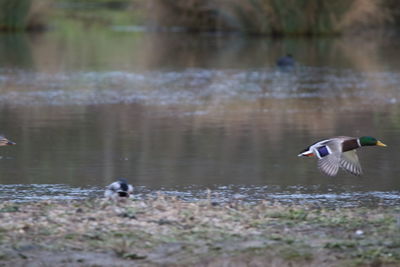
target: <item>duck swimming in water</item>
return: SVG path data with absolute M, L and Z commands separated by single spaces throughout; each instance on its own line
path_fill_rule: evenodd
M 353 174 L 358 176 L 362 174 L 362 170 L 356 151 L 359 148 L 363 146 L 380 146 L 387 147 L 382 142 L 373 137 L 368 136 L 358 137 L 339 136 L 316 142 L 305 149 L 297 156 L 304 156 L 308 157 L 313 156 L 318 156 L 318 168 L 325 174 L 331 176 L 337 175 L 339 167 Z
M 281 57 L 276 61 L 276 65 L 278 68 L 285 69 L 291 68 L 295 67 L 296 62 L 295 62 L 294 58 L 291 54 L 287 54 L 286 56 Z
M 134 193 L 133 192 L 133 186 L 129 184 L 125 178 L 120 178 L 115 182 L 114 182 L 107 186 L 104 194 L 106 198 L 116 200 L 120 198 L 129 198 L 130 194 Z

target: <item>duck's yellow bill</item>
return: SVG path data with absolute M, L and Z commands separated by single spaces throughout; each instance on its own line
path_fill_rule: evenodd
M 382 141 L 377 141 L 376 145 L 379 146 L 386 147 L 387 145 L 381 142 Z

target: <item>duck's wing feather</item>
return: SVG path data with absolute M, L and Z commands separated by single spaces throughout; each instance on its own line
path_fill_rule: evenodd
M 334 176 L 337 174 L 339 167 L 340 167 L 349 172 L 357 176 L 362 174 L 362 170 L 357 154 L 355 150 L 351 150 L 346 152 L 342 152 L 342 142 L 350 139 L 346 137 L 338 138 L 339 139 L 333 139 L 324 143 L 324 145 L 328 147 L 330 151 L 330 155 L 328 155 L 318 160 L 318 165 L 319 169 L 324 173 L 330 176 Z
M 327 140 L 320 143 L 320 144 L 325 146 L 329 148 L 329 155 L 327 155 L 323 157 L 318 160 L 318 168 L 324 173 L 330 176 L 334 176 L 337 175 L 340 166 L 341 166 L 340 162 L 341 158 L 341 148 L 342 140 L 337 138 Z
M 336 153 L 335 153 L 324 157 L 318 160 L 318 167 L 320 170 L 321 171 L 327 175 L 331 176 L 335 176 L 338 172 L 340 165 L 340 158 L 338 154 Z
M 356 175 L 358 176 L 362 174 L 362 170 L 361 166 L 359 162 L 358 156 L 355 150 L 351 150 L 341 154 L 340 163 L 340 167 L 349 172 L 352 174 Z
M 116 191 L 118 191 L 119 190 L 121 186 L 119 182 L 114 182 L 112 183 L 106 187 L 107 190 Z
M 362 174 L 362 169 L 357 155 L 356 150 L 351 150 L 344 152 L 342 152 L 342 150 L 343 142 L 355 139 L 354 137 L 340 136 L 333 139 L 332 138 L 332 142 L 328 142 L 326 145 L 331 149 L 332 153 L 336 155 L 336 156 L 339 160 L 339 165 L 340 167 L 354 175 L 358 176 Z

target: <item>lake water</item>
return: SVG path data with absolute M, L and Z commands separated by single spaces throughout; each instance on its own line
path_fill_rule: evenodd
M 362 205 L 366 204 L 391 205 L 400 204 L 400 150 L 400 67 L 397 40 L 342 39 L 289 39 L 249 38 L 227 35 L 186 35 L 182 33 L 163 34 L 123 31 L 118 28 L 77 32 L 71 35 L 56 30 L 37 35 L 0 35 L 0 132 L 16 142 L 16 146 L 0 148 L 0 198 L 20 201 L 42 199 L 71 199 L 102 196 L 103 187 L 119 177 L 126 177 L 135 187 L 135 197 L 141 198 L 161 192 L 189 200 L 206 199 L 208 187 L 215 201 L 228 201 L 233 199 L 310 202 L 346 205 Z M 387 144 L 388 148 L 370 147 L 359 149 L 359 155 L 365 175 L 358 177 L 340 171 L 337 177 L 326 177 L 318 171 L 315 159 L 297 158 L 298 152 L 315 141 L 337 135 L 374 136 Z M 299 63 L 293 71 L 282 71 L 275 68 L 276 58 L 290 52 Z

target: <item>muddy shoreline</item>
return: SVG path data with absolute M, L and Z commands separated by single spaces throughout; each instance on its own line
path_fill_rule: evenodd
M 0 204 L 0 266 L 160 266 L 221 266 L 227 264 L 231 266 L 400 266 L 400 228 L 399 223 L 400 209 L 395 207 L 366 208 L 362 207 L 340 208 L 328 208 L 315 205 L 288 205 L 264 201 L 254 204 L 235 202 L 218 204 L 208 201 L 190 203 L 171 197 L 159 196 L 145 200 L 130 200 L 119 202 L 108 202 L 103 199 L 64 201 L 40 201 L 32 203 L 4 202 Z

